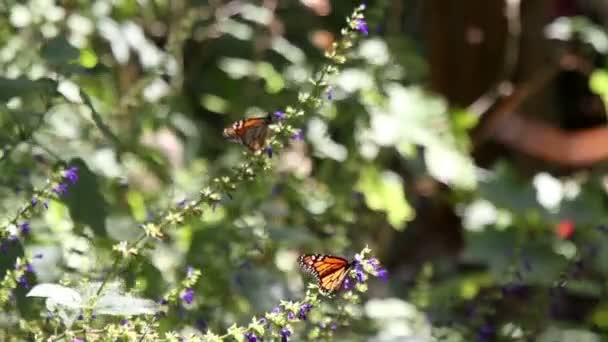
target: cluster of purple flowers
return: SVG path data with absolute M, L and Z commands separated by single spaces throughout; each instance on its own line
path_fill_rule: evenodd
M 359 283 L 363 283 L 366 279 L 365 274 L 367 272 L 385 281 L 389 280 L 388 279 L 388 271 L 382 267 L 380 263 L 376 258 L 364 259 L 359 255 L 356 255 L 355 258 L 354 267 L 356 279 Z M 354 284 L 352 279 L 346 278 L 343 287 L 350 290 Z
M 55 186 L 52 190 L 56 195 L 61 197 L 66 194 L 69 186 L 74 184 L 78 181 L 79 177 L 78 171 L 78 167 L 72 166 L 63 172 L 63 179 L 67 181 L 67 183 L 60 183 Z

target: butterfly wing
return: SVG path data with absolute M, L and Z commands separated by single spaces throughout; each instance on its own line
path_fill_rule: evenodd
M 305 270 L 311 273 L 317 280 L 319 287 L 323 292 L 330 293 L 334 292 L 340 289 L 344 280 L 350 269 L 351 265 L 346 259 L 337 256 L 314 254 L 306 254 L 299 257 L 299 265 Z
M 240 143 L 253 152 L 257 151 L 264 147 L 269 131 L 269 121 L 268 117 L 260 117 L 256 118 L 251 118 L 235 122 L 231 126 L 224 129 L 223 136 L 231 141 Z

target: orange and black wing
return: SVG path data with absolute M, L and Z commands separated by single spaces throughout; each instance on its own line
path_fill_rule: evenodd
M 269 117 L 259 117 L 257 118 L 251 118 L 237 121 L 230 126 L 224 129 L 223 136 L 228 139 L 235 142 L 240 143 L 245 146 L 253 152 L 257 151 L 264 147 L 269 131 L 269 127 L 270 122 Z
M 351 265 L 346 259 L 339 257 L 329 255 L 311 254 L 300 255 L 299 261 L 300 267 L 314 275 L 317 280 L 319 287 L 323 292 L 330 293 L 337 291 L 342 287 L 342 284 L 350 269 Z

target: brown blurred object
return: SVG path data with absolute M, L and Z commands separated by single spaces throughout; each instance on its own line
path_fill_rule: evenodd
M 316 30 L 311 33 L 309 38 L 312 44 L 320 50 L 325 51 L 329 49 L 335 40 L 334 35 L 328 31 L 324 30 Z
M 427 40 L 430 47 L 432 86 L 447 98 L 453 106 L 468 106 L 487 95 L 488 89 L 496 88 L 496 94 L 479 115 L 483 116 L 473 136 L 476 161 L 482 165 L 489 165 L 499 157 L 508 157 L 521 171 L 530 172 L 536 169 L 577 168 L 590 166 L 608 158 L 608 129 L 597 125 L 604 124 L 606 115 L 602 101 L 588 89 L 588 74 L 594 64 L 583 57 L 568 52 L 576 47 L 566 47 L 566 54 L 557 48 L 555 43 L 546 39 L 542 30 L 563 3 L 550 0 L 527 1 L 511 0 L 473 0 L 465 2 L 454 0 L 431 0 L 426 3 Z M 514 37 L 510 21 L 506 17 L 514 4 L 518 6 L 517 26 L 521 27 L 520 35 Z M 513 70 L 506 70 L 505 57 L 515 52 Z M 509 39 L 517 38 L 515 46 L 508 46 Z

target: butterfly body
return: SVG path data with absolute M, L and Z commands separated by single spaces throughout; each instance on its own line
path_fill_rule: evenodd
M 300 266 L 305 270 L 312 274 L 316 278 L 320 290 L 325 293 L 332 293 L 338 291 L 341 287 L 353 264 L 344 258 L 330 255 L 314 254 L 305 254 L 300 256 L 298 261 Z
M 250 151 L 255 152 L 263 148 L 270 131 L 269 126 L 272 122 L 272 117 L 269 115 L 265 117 L 250 118 L 236 121 L 231 126 L 227 127 L 223 130 L 223 137 L 233 142 L 239 143 L 247 147 Z

